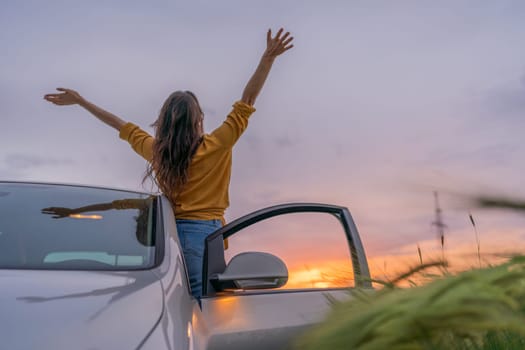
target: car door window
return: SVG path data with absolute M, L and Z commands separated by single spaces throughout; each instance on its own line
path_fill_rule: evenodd
M 256 223 L 241 230 L 229 238 L 228 248 L 225 252 L 226 264 L 237 254 L 251 251 L 264 252 L 272 254 L 280 258 L 288 268 L 288 281 L 281 289 L 305 289 L 351 287 L 355 284 L 349 247 L 344 229 L 338 217 L 330 213 L 313 213 L 291 213 L 272 217 Z

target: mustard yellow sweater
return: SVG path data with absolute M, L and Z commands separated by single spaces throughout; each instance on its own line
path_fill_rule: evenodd
M 231 173 L 232 149 L 234 145 L 248 125 L 248 118 L 254 112 L 256 108 L 239 101 L 234 103 L 233 108 L 223 123 L 210 134 L 204 135 L 203 140 L 192 159 L 188 173 L 188 180 L 180 193 L 165 194 L 172 198 L 176 198 L 175 209 L 175 217 L 179 219 L 200 219 L 204 220 L 219 219 L 224 223 L 224 213 L 229 204 L 229 186 Z M 120 138 L 129 142 L 132 148 L 147 161 L 151 161 L 152 157 L 154 138 L 134 124 L 128 122 L 120 130 Z

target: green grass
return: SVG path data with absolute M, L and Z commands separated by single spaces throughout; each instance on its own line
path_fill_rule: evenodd
M 445 276 L 425 285 L 411 288 L 397 288 L 390 283 L 384 288 L 375 292 L 356 290 L 351 291 L 353 297 L 351 301 L 336 304 L 331 314 L 323 324 L 310 332 L 298 342 L 297 349 L 400 349 L 525 349 L 525 266 L 525 258 L 517 257 L 505 264 L 498 266 L 464 272 L 454 276 Z

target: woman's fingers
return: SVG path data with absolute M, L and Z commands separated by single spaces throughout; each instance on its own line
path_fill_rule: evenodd
M 56 103 L 60 101 L 61 99 L 61 97 L 57 95 L 47 95 L 43 97 L 45 98 L 44 99 L 50 102 Z
M 293 47 L 292 42 L 294 38 L 290 36 L 290 32 L 285 32 L 283 36 L 284 29 L 280 28 L 277 32 L 274 38 L 272 38 L 271 29 L 268 30 L 267 35 L 267 48 L 266 53 L 270 55 L 275 57 L 292 48 Z
M 53 104 L 56 100 L 57 99 L 51 96 L 45 96 L 44 99 L 50 102 L 53 102 Z
M 283 41 L 282 43 L 282 47 L 283 45 L 284 47 L 288 45 L 293 39 L 293 37 L 292 37 L 288 38 L 289 39 Z
M 281 52 L 284 52 L 294 47 L 293 43 L 292 45 L 291 45 L 284 47 L 283 51 Z
M 271 37 L 271 30 L 268 31 L 267 39 L 272 42 L 273 45 L 281 45 L 285 46 L 290 43 L 293 39 L 293 37 L 288 37 L 290 36 L 290 32 L 286 32 L 282 37 L 279 36 L 283 33 L 283 28 L 280 28 L 273 40 Z
M 43 97 L 46 98 L 56 98 L 65 97 L 67 94 L 67 92 L 62 92 L 64 93 L 57 93 L 47 94 Z
M 281 33 L 283 32 L 283 28 L 280 28 L 276 35 L 277 36 L 273 39 L 277 41 L 281 38 L 280 37 Z
M 290 32 L 286 32 L 282 38 L 280 39 L 281 43 L 282 41 L 283 43 L 290 34 Z
M 72 103 L 62 98 L 64 96 L 47 96 L 47 95 L 43 98 L 46 100 L 54 104 L 59 105 L 64 105 Z
M 50 98 L 52 99 L 57 98 L 63 95 L 64 94 L 47 94 L 44 97 L 44 98 L 48 99 L 46 98 Z

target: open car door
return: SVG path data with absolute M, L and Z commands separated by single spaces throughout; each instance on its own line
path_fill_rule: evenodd
M 370 276 L 365 253 L 357 229 L 347 208 L 322 204 L 301 203 L 280 205 L 260 210 L 232 222 L 208 237 L 206 241 L 203 275 L 202 319 L 194 325 L 196 332 L 208 334 L 208 349 L 286 349 L 300 333 L 313 324 L 320 322 L 329 310 L 332 301 L 349 297 L 348 288 L 357 287 L 371 288 Z M 229 248 L 224 250 L 224 238 L 229 240 Z

